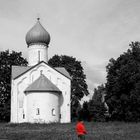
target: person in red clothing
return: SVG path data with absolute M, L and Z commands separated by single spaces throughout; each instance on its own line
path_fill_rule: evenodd
M 85 140 L 85 134 L 87 134 L 87 131 L 86 130 L 83 122 L 82 119 L 78 119 L 78 123 L 76 125 L 76 132 L 79 140 Z

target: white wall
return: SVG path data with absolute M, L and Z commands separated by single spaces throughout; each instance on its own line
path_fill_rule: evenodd
M 71 87 L 71 83 L 70 79 L 69 79 L 52 68 L 43 62 L 42 63 L 38 65 L 29 71 L 18 78 L 14 80 L 12 80 L 11 99 L 11 122 L 24 122 L 28 121 L 27 118 L 27 117 L 24 119 L 20 117 L 23 117 L 23 109 L 26 117 L 27 115 L 27 109 L 28 107 L 27 98 L 24 92 L 25 89 L 40 76 L 40 74 L 41 70 L 43 74 L 55 85 L 62 91 L 62 94 L 60 98 L 60 111 L 61 117 L 60 122 L 63 123 L 67 123 L 71 121 L 70 115 L 71 117 L 70 105 Z M 19 99 L 22 98 L 23 96 L 23 108 L 19 107 Z M 36 94 L 35 92 L 34 94 Z
M 59 106 L 59 93 L 43 92 L 33 92 L 31 93 L 27 93 L 27 122 L 41 122 L 45 123 L 54 122 L 59 122 L 60 107 Z

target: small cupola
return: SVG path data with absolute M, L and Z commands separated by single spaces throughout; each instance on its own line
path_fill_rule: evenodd
M 41 19 L 39 18 L 37 18 L 37 21 L 35 25 L 27 32 L 26 37 L 26 42 L 28 46 L 32 45 L 33 44 L 43 44 L 47 46 L 47 48 L 50 41 L 50 35 L 41 24 L 39 20 Z

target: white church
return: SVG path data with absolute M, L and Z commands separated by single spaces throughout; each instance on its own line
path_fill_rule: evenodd
M 33 123 L 50 123 L 54 122 L 67 123 L 71 121 L 70 105 L 71 89 L 71 77 L 64 67 L 59 67 L 53 68 L 47 64 L 48 58 L 48 47 L 50 40 L 50 36 L 48 32 L 44 28 L 41 24 L 38 17 L 36 24 L 27 32 L 26 36 L 26 40 L 28 51 L 28 67 L 18 66 L 12 66 L 11 89 L 11 123 L 22 123 L 26 122 Z

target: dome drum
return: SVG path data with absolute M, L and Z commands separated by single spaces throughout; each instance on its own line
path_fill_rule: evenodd
M 34 45 L 42 45 L 48 47 L 49 47 L 46 43 L 42 42 L 44 43 L 39 42 L 35 43 L 31 43 L 28 45 L 27 43 L 28 47 Z

